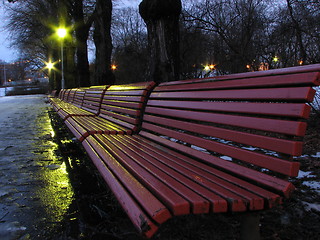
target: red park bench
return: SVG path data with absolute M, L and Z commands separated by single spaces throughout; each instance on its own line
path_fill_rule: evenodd
M 298 176 L 299 163 L 293 160 L 302 153 L 303 140 L 311 107 L 307 104 L 312 102 L 315 94 L 313 87 L 320 84 L 320 64 L 265 71 L 236 74 L 202 79 L 186 80 L 162 83 L 154 87 L 154 83 L 110 86 L 93 98 L 100 100 L 99 110 L 92 116 L 85 116 L 75 113 L 64 119 L 67 125 L 82 143 L 91 159 L 135 226 L 141 234 L 149 238 L 155 234 L 161 225 L 175 216 L 192 214 L 233 213 L 249 213 L 242 223 L 242 239 L 259 239 L 259 211 L 269 209 L 283 203 L 283 200 L 290 197 L 295 188 L 288 178 Z

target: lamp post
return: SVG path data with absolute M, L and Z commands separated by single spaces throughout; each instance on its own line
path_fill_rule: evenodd
M 57 30 L 57 34 L 58 36 L 61 40 L 61 89 L 64 89 L 65 87 L 64 70 L 64 59 L 63 48 L 63 44 L 64 38 L 65 38 L 67 34 L 67 30 L 64 28 L 58 28 Z

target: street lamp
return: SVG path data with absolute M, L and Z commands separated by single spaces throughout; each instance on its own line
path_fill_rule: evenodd
M 57 34 L 60 39 L 61 37 L 61 88 L 64 89 L 65 87 L 64 70 L 64 62 L 63 45 L 63 41 L 67 34 L 67 30 L 64 28 L 58 28 L 57 30 Z

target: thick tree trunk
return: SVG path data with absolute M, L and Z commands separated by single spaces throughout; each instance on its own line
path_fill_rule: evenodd
M 79 87 L 86 87 L 90 86 L 90 76 L 88 56 L 87 46 L 87 42 L 89 34 L 89 30 L 91 25 L 91 22 L 85 23 L 83 11 L 83 1 L 77 0 L 75 1 L 74 2 L 74 9 L 73 11 L 74 19 L 77 24 L 76 29 L 75 27 L 76 41 L 77 41 L 76 46 L 76 69 L 77 83 Z
M 116 81 L 113 73 L 111 69 L 111 58 L 112 50 L 111 27 L 112 4 L 112 0 L 97 0 L 96 5 L 96 17 L 94 21 L 94 27 L 95 25 L 94 34 L 94 40 L 96 48 L 95 74 L 94 81 L 96 85 L 108 84 L 112 84 Z
M 165 1 L 161 0 L 143 0 L 140 4 L 139 9 L 141 17 L 142 17 L 147 25 L 148 35 L 148 39 L 150 51 L 149 72 L 150 70 L 151 79 L 157 82 L 163 82 L 177 80 L 179 79 L 179 67 L 180 63 L 179 42 L 179 18 L 181 11 L 181 0 L 169 0 Z

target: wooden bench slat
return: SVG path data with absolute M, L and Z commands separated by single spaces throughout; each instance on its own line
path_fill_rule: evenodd
M 160 181 L 152 174 L 142 167 L 136 162 L 126 155 L 122 150 L 111 144 L 110 140 L 106 138 L 112 135 L 102 136 L 104 135 L 95 135 L 94 137 L 99 140 L 99 143 L 112 154 L 112 156 L 116 158 L 119 163 L 136 178 L 141 182 L 148 186 L 150 191 L 154 194 L 159 188 L 161 191 L 157 197 L 159 199 L 168 206 L 170 206 L 171 212 L 175 215 L 182 215 L 190 213 L 190 205 L 187 200 L 186 200 L 179 195 L 170 188 Z
M 167 159 L 184 167 L 192 168 L 196 168 L 200 178 L 200 176 L 206 178 L 210 180 L 219 178 L 225 186 L 225 182 L 233 184 L 242 188 L 259 196 L 266 200 L 268 207 L 272 207 L 281 202 L 281 197 L 277 194 L 268 191 L 262 188 L 242 180 L 224 172 L 218 170 L 204 163 L 198 161 L 175 151 L 171 149 L 164 147 L 153 141 L 151 141 L 146 138 L 137 135 L 133 137 L 137 142 L 146 144 L 146 146 L 150 146 L 149 150 L 154 152 L 161 156 L 165 157 Z M 260 206 L 260 200 L 258 200 L 258 205 L 252 205 L 249 207 L 253 209 L 256 207 Z M 219 180 L 214 180 L 215 184 L 219 182 Z
M 265 168 L 290 176 L 297 176 L 299 168 L 299 163 L 284 160 L 263 154 L 261 154 L 236 147 L 206 139 L 199 137 L 193 136 L 165 128 L 163 128 L 157 125 L 147 123 L 143 123 L 143 128 L 151 131 L 155 131 L 160 134 L 171 137 L 176 139 L 208 150 L 214 152 L 224 155 L 229 156 L 235 159 L 241 160 L 245 162 L 254 164 L 257 166 Z
M 116 101 L 129 102 L 127 101 L 132 102 L 144 102 L 145 100 L 145 96 L 124 96 L 126 95 L 122 96 L 112 96 L 108 95 L 110 96 L 104 96 L 104 99 L 103 97 L 102 103 L 104 103 L 108 104 L 109 101 Z
M 181 182 L 191 189 L 207 199 L 210 200 L 213 206 L 212 209 L 216 210 L 222 207 L 214 207 L 215 203 L 220 204 L 225 198 L 229 203 L 231 211 L 245 211 L 250 201 L 250 208 L 261 209 L 264 207 L 262 198 L 256 195 L 239 188 L 233 185 L 233 189 L 231 191 L 231 184 L 225 182 L 223 183 L 217 178 L 208 181 L 199 174 L 198 168 L 193 167 L 187 168 L 180 166 L 175 161 L 171 161 L 172 158 L 167 159 L 149 149 L 150 146 L 142 144 L 141 142 L 137 142 L 137 139 L 124 136 L 117 136 L 118 141 L 125 143 L 125 146 L 130 148 L 133 152 L 139 152 L 142 157 L 155 166 Z M 203 187 L 208 190 L 202 190 Z
M 199 91 L 195 91 L 163 92 L 156 92 L 152 93 L 150 97 L 153 99 L 161 99 L 165 98 L 174 99 L 211 99 L 246 100 L 261 100 L 265 101 L 269 100 L 286 101 L 312 101 L 315 93 L 314 89 L 307 87 L 299 88 L 263 89 L 248 89 L 232 90 L 219 90 Z
M 139 109 L 135 109 L 129 108 L 119 107 L 115 105 L 116 106 L 110 105 L 104 105 L 102 110 L 101 108 L 101 112 L 103 113 L 108 112 L 108 111 L 115 112 L 123 114 L 135 115 L 140 113 Z
M 232 115 L 216 113 L 204 112 L 197 112 L 197 114 L 190 115 L 190 111 L 185 110 L 173 109 L 168 109 L 152 107 L 147 106 L 146 113 L 149 113 L 184 119 L 207 122 L 226 125 L 245 128 L 265 131 L 284 134 L 298 136 L 304 136 L 306 129 L 306 122 L 300 122 L 285 120 L 272 119 L 252 117 Z
M 110 86 L 109 91 L 122 91 L 139 90 L 144 89 L 149 90 L 153 88 L 155 84 L 155 82 L 139 82 L 141 83 L 136 83 L 121 85 L 114 85 Z
M 175 127 L 179 126 L 179 129 L 187 131 L 196 132 L 199 134 L 207 135 L 212 137 L 226 140 L 236 142 L 250 146 L 257 147 L 269 150 L 283 153 L 295 156 L 298 156 L 302 154 L 302 141 L 291 141 L 284 139 L 278 139 L 276 140 L 272 137 L 265 136 L 233 130 L 211 126 L 204 126 L 201 124 L 175 120 L 171 119 L 169 123 L 168 119 L 150 115 L 145 115 L 144 120 L 148 122 L 154 122 L 161 125 L 165 124 L 171 127 Z
M 181 101 L 159 100 L 148 100 L 148 106 L 173 108 L 198 110 L 205 111 L 205 110 L 210 111 L 226 112 L 241 113 L 260 115 L 285 116 L 286 117 L 295 117 L 308 118 L 311 108 L 310 106 L 305 104 L 291 103 L 262 103 L 240 102 L 216 102 L 194 101 Z
M 203 79 L 195 79 L 176 81 L 162 83 L 160 87 L 169 86 L 175 87 L 180 84 L 185 85 L 181 87 L 186 87 L 187 84 L 203 82 L 205 81 L 212 82 L 208 84 L 211 86 L 210 84 L 218 85 L 222 84 L 224 89 L 224 87 L 236 83 L 236 86 L 244 87 L 244 88 L 252 86 L 282 86 L 287 85 L 291 86 L 292 84 L 297 85 L 320 85 L 320 81 L 319 74 L 320 64 L 315 64 L 301 67 L 292 67 L 279 69 L 275 69 L 266 71 L 260 71 L 240 73 L 235 74 L 212 77 Z M 290 75 L 290 78 L 283 77 L 283 75 Z M 222 82 L 228 80 L 228 83 Z M 230 81 L 235 80 L 237 81 Z
M 110 96 L 108 95 L 113 96 L 123 95 L 128 96 L 137 96 L 144 95 L 145 91 L 145 89 L 129 91 L 112 91 L 111 87 L 105 94 L 106 97 Z
M 276 179 L 272 176 L 267 175 L 252 169 L 239 165 L 208 154 L 177 143 L 171 141 L 155 135 L 151 134 L 147 132 L 141 131 L 139 134 L 149 139 L 165 145 L 193 157 L 197 158 L 203 162 L 208 163 L 209 165 L 217 167 L 219 169 L 229 172 L 229 173 L 249 180 L 250 181 L 255 182 L 273 190 L 287 197 L 293 192 L 295 188 L 292 183 L 286 181 L 278 178 Z
M 144 188 L 141 188 L 140 184 L 124 169 L 119 165 L 113 157 L 105 152 L 99 152 L 101 156 L 92 148 L 91 144 L 97 144 L 94 139 L 89 138 L 90 142 L 84 140 L 83 145 L 86 150 L 99 171 L 118 200 L 121 205 L 126 211 L 128 213 L 131 220 L 139 231 L 147 237 L 151 237 L 158 229 L 157 225 L 153 223 L 141 208 L 139 204 L 131 196 L 132 193 L 136 198 L 139 203 L 139 199 L 143 199 L 144 208 L 155 221 L 162 223 L 166 221 L 170 216 L 170 214 L 166 208 Z M 108 160 L 106 164 L 101 158 Z M 121 174 L 121 179 L 122 183 L 118 180 Z M 125 188 L 123 185 L 124 182 Z
M 81 142 L 88 136 L 94 134 L 103 134 L 101 133 L 110 134 L 132 134 L 132 130 L 130 128 L 126 128 L 109 121 L 99 118 L 93 117 L 89 118 L 85 116 L 74 116 L 72 117 L 67 119 L 65 123 L 68 127 L 73 133 L 80 142 Z
M 104 107 L 104 109 L 109 109 L 108 106 L 114 106 L 123 107 L 118 109 L 120 109 L 125 108 L 123 109 L 128 108 L 135 109 L 142 108 L 143 103 L 138 101 L 137 102 L 123 101 L 106 100 L 103 101 Z M 113 110 L 111 107 L 110 110 Z M 140 98 L 139 100 L 141 100 Z
M 116 131 L 114 133 L 116 134 L 120 132 L 125 132 L 128 134 L 129 134 L 133 131 L 131 129 L 124 127 L 118 124 L 116 124 L 112 122 L 105 119 L 97 118 L 89 118 L 78 116 L 80 117 L 75 116 L 77 117 L 72 117 L 80 123 L 85 126 L 88 125 L 88 129 L 90 129 L 91 128 L 101 132 L 102 133 L 107 133 L 112 131 Z
M 138 163 L 141 167 L 152 173 L 153 176 L 170 188 L 189 202 L 191 208 L 190 211 L 195 214 L 208 213 L 210 205 L 208 199 L 203 197 L 207 197 L 210 199 L 217 197 L 216 195 L 211 194 L 207 191 L 199 186 L 198 191 L 206 196 L 202 196 L 193 191 L 184 184 L 189 181 L 185 177 L 184 179 L 168 169 L 163 170 L 149 162 L 141 155 L 139 150 L 136 152 L 128 146 L 123 144 L 121 141 L 117 141 L 117 136 L 109 136 L 105 138 L 111 139 L 113 145 L 114 145 L 118 148 L 133 160 Z M 154 188 L 154 193 L 156 194 L 160 191 L 156 188 Z M 245 210 L 245 206 L 242 201 L 239 205 L 241 204 Z M 144 175 L 141 176 L 144 178 Z M 191 184 L 191 182 L 188 183 Z

